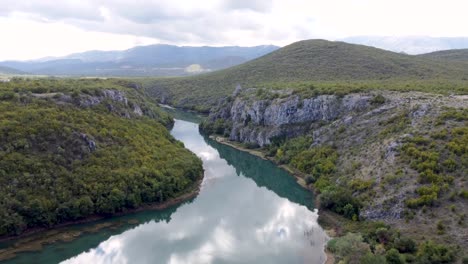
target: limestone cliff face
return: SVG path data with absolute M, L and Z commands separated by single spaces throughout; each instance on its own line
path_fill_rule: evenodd
M 130 102 L 125 92 L 119 90 L 103 89 L 100 95 L 96 95 L 80 94 L 77 96 L 73 97 L 69 95 L 62 95 L 58 97 L 54 98 L 57 102 L 62 103 L 71 103 L 83 108 L 87 108 L 95 106 L 102 104 L 105 104 L 109 111 L 116 113 L 124 117 L 128 118 L 137 117 L 145 115 L 151 116 L 152 115 L 151 111 L 142 109 L 142 106 L 135 102 Z
M 258 94 L 254 89 L 236 94 L 219 103 L 217 107 L 213 108 L 208 119 L 201 126 L 206 132 L 222 134 L 234 141 L 262 146 L 273 144 L 264 150 L 274 161 L 283 162 L 277 157 L 278 152 L 290 138 L 304 136 L 311 140 L 310 146 L 303 146 L 305 150 L 325 146 L 333 148 L 337 152 L 336 170 L 329 180 L 331 184 L 352 190 L 353 196 L 359 198 L 363 203 L 358 216 L 363 219 L 377 220 L 396 225 L 403 230 L 413 230 L 414 224 L 425 221 L 426 214 L 413 216 L 417 220 L 401 221 L 411 211 L 405 203 L 409 200 L 420 197 L 417 191 L 421 186 L 431 186 L 420 180 L 420 175 L 410 159 L 402 153 L 402 147 L 415 138 L 423 138 L 436 143 L 424 145 L 428 152 L 434 151 L 440 155 L 440 162 L 450 158 L 457 159 L 453 153 L 448 154 L 450 135 L 440 140 L 433 139 L 441 133 L 466 130 L 466 120 L 460 116 L 460 121 L 452 120 L 445 122 L 438 122 L 449 111 L 465 111 L 468 107 L 468 97 L 464 95 L 442 95 L 417 92 L 377 91 L 350 94 L 345 96 L 323 95 L 302 98 L 293 94 L 281 93 Z M 431 213 L 440 217 L 450 213 L 447 208 L 455 202 L 449 199 L 448 191 L 437 198 L 438 206 L 431 207 Z M 445 170 L 446 174 L 453 176 L 454 182 L 449 187 L 454 194 L 459 186 L 466 186 L 466 182 L 460 176 L 463 172 Z M 458 227 L 454 226 L 446 231 L 459 243 L 467 243 L 459 236 Z M 466 200 L 456 200 L 456 208 L 467 208 Z M 421 229 L 430 232 L 434 227 L 424 225 Z M 355 187 L 360 183 L 368 183 L 366 187 Z
M 358 113 L 370 108 L 370 101 L 373 97 L 369 95 L 353 94 L 342 97 L 334 95 L 322 95 L 312 98 L 302 99 L 296 95 L 291 95 L 285 98 L 267 99 L 260 100 L 237 97 L 234 101 L 222 104 L 216 109 L 212 111 L 209 118 L 210 122 L 215 122 L 220 119 L 231 124 L 231 130 L 229 131 L 230 139 L 235 141 L 258 144 L 260 146 L 269 145 L 274 137 L 292 137 L 311 129 L 311 124 L 318 121 L 330 122 L 351 113 Z

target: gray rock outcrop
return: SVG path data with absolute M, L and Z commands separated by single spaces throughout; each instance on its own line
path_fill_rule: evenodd
M 210 114 L 209 120 L 213 122 L 218 119 L 222 119 L 233 124 L 230 133 L 230 140 L 252 143 L 262 146 L 270 144 L 272 139 L 276 137 L 292 137 L 302 133 L 310 128 L 311 123 L 321 121 L 330 122 L 351 112 L 359 112 L 369 108 L 372 96 L 368 95 L 351 94 L 343 97 L 332 95 L 322 95 L 312 98 L 302 99 L 296 95 L 291 95 L 285 98 L 267 99 L 260 100 L 237 98 L 233 101 L 220 106 Z

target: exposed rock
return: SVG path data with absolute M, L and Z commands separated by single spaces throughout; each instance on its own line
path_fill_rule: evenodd
M 393 163 L 395 159 L 395 156 L 398 150 L 398 149 L 401 145 L 401 143 L 399 142 L 392 142 L 387 146 L 385 154 L 385 158 L 388 162 Z
M 310 124 L 314 122 L 321 121 L 330 122 L 350 112 L 359 112 L 369 108 L 372 96 L 368 95 L 352 94 L 342 97 L 331 95 L 323 95 L 312 98 L 302 99 L 299 96 L 291 95 L 285 98 L 275 99 L 253 100 L 237 98 L 231 103 L 227 103 L 218 107 L 216 110 L 211 113 L 209 119 L 212 121 L 219 119 L 227 120 L 232 123 L 232 129 L 230 132 L 230 139 L 236 141 L 254 143 L 262 146 L 270 144 L 272 138 L 281 136 L 290 137 L 300 134 L 306 130 L 310 129 Z M 348 120 L 352 117 L 347 116 Z
M 242 88 L 240 84 L 238 84 L 235 89 L 232 95 L 233 97 L 237 97 L 242 91 Z
M 128 104 L 128 100 L 123 91 L 115 90 L 103 90 L 103 96 L 112 100 L 112 101 L 125 103 L 123 104 L 126 105 Z
M 78 96 L 72 96 L 64 94 L 58 97 L 53 97 L 57 104 L 63 104 L 68 103 L 78 105 L 79 107 L 86 108 L 96 106 L 100 104 L 104 103 L 109 112 L 112 112 L 126 118 L 131 118 L 135 116 L 144 116 L 142 115 L 155 116 L 151 111 L 143 110 L 141 106 L 132 102 L 130 102 L 126 96 L 125 92 L 118 90 L 114 90 L 108 89 L 106 90 L 102 90 L 100 95 L 79 94 Z
M 80 133 L 80 137 L 85 141 L 88 147 L 90 152 L 94 152 L 97 148 L 96 142 L 90 138 L 87 134 L 84 133 Z
M 138 116 L 142 116 L 143 114 L 143 112 L 139 105 L 137 105 L 135 104 L 133 108 L 133 113 L 137 115 Z
M 381 205 L 375 206 L 377 207 L 372 207 L 368 208 L 360 213 L 360 217 L 364 218 L 368 220 L 390 220 L 401 219 L 404 211 L 404 207 L 402 203 L 398 203 L 393 206 L 389 208 L 385 208 L 385 206 Z

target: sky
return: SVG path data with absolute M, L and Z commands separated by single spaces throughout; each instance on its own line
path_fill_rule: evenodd
M 270 44 L 282 46 L 304 39 L 320 38 L 334 40 L 354 36 L 421 36 L 444 37 L 468 37 L 468 15 L 468 1 L 462 0 L 306 0 L 143 0 L 0 0 L 0 60 L 26 60 L 52 56 L 62 56 L 72 53 L 90 50 L 123 50 L 134 46 L 160 43 L 196 46 L 204 45 L 213 46 L 228 46 L 232 45 L 247 46 Z

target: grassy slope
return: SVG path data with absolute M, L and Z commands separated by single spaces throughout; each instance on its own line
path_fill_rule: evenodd
M 192 187 L 202 173 L 201 163 L 197 157 L 184 148 L 182 144 L 173 138 L 164 126 L 170 121 L 166 115 L 149 105 L 136 89 L 130 88 L 126 82 L 110 80 L 63 80 L 44 79 L 40 80 L 16 80 L 0 85 L 0 236 L 18 234 L 29 228 L 46 227 L 96 214 L 109 215 L 152 202 L 162 202 L 176 196 Z M 94 106 L 83 107 L 82 103 L 100 93 L 102 89 L 123 91 L 128 99 L 128 104 L 107 99 Z M 129 106 L 139 104 L 143 111 L 143 116 L 133 115 Z M 70 94 L 74 101 L 61 100 Z
M 468 63 L 468 49 L 456 49 L 454 50 L 450 50 L 440 51 L 419 55 L 418 57 L 431 59 L 439 61 L 459 62 Z
M 297 42 L 257 59 L 232 68 L 203 75 L 186 78 L 170 78 L 151 80 L 146 80 L 144 84 L 150 94 L 179 106 L 194 108 L 205 110 L 219 98 L 232 94 L 236 85 L 240 83 L 243 87 L 292 88 L 314 85 L 318 87 L 331 85 L 332 89 L 319 89 L 319 92 L 328 93 L 333 92 L 335 86 L 348 86 L 359 87 L 364 86 L 369 89 L 377 89 L 383 86 L 392 89 L 403 89 L 414 82 L 418 82 L 419 90 L 431 89 L 446 80 L 450 80 L 451 85 L 456 91 L 467 87 L 468 68 L 464 64 L 440 62 L 416 56 L 405 55 L 366 46 L 320 40 L 308 40 Z M 394 88 L 393 83 L 398 83 Z

